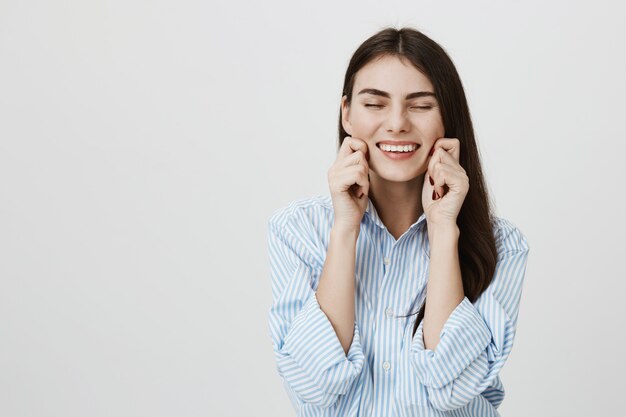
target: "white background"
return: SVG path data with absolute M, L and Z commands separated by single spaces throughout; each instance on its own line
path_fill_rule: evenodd
M 0 6 L 0 416 L 294 416 L 276 371 L 266 316 L 271 299 L 265 223 L 273 212 L 294 199 L 328 193 L 327 172 L 335 157 L 340 93 L 347 64 L 357 45 L 385 26 L 413 26 L 439 42 L 453 58 L 466 89 L 488 185 L 496 203 L 496 214 L 512 221 L 527 237 L 531 247 L 515 345 L 501 375 L 507 393 L 500 410 L 504 416 L 620 415 L 624 372 L 624 248 L 624 97 L 626 93 L 623 13 L 617 1 L 379 2 L 241 2 L 125 0 L 1 1 Z

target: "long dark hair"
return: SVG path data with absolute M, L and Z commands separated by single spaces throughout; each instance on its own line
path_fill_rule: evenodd
M 342 95 L 346 96 L 348 104 L 351 104 L 355 77 L 356 73 L 369 62 L 384 56 L 394 56 L 408 61 L 431 81 L 439 106 L 445 130 L 445 137 L 460 139 L 460 165 L 464 168 L 469 179 L 469 189 L 457 219 L 457 225 L 460 231 L 458 248 L 464 293 L 472 303 L 489 285 L 495 272 L 497 253 L 493 228 L 495 218 L 492 212 L 488 193 L 485 184 L 468 105 L 461 81 L 453 62 L 441 46 L 421 32 L 412 28 L 404 28 L 398 29 L 390 27 L 378 32 L 363 42 L 354 53 L 346 71 Z M 339 117 L 339 149 L 348 134 L 343 128 L 340 108 Z M 424 315 L 425 301 L 419 312 L 410 314 L 418 314 L 413 330 L 413 336 Z

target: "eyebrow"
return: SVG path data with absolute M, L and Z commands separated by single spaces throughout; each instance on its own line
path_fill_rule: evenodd
M 390 98 L 390 94 L 387 92 L 372 88 L 365 88 L 360 91 L 357 95 L 364 94 L 370 94 Z M 426 97 L 436 97 L 435 93 L 427 91 L 421 91 L 415 92 L 409 94 L 404 98 L 407 100 L 415 98 Z

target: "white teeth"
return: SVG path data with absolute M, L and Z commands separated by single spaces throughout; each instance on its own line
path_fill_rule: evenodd
M 400 152 L 409 152 L 414 151 L 417 147 L 417 145 L 410 145 L 398 146 L 394 145 L 380 144 L 380 148 L 385 151 Z

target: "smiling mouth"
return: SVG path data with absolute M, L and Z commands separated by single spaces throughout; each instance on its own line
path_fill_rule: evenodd
M 378 148 L 382 151 L 388 153 L 410 153 L 414 152 L 419 149 L 422 145 L 412 142 L 406 142 L 402 144 L 396 145 L 384 144 L 379 142 L 379 143 L 376 144 L 377 149 Z M 407 145 L 412 145 L 412 148 L 408 148 L 411 150 L 404 150 Z M 383 149 L 380 145 L 386 145 L 387 149 Z M 391 150 L 390 146 L 392 146 L 396 148 L 396 150 Z
M 419 143 L 411 141 L 380 141 L 376 143 L 376 146 L 378 146 L 382 144 L 393 145 L 403 146 L 406 145 L 420 145 Z

